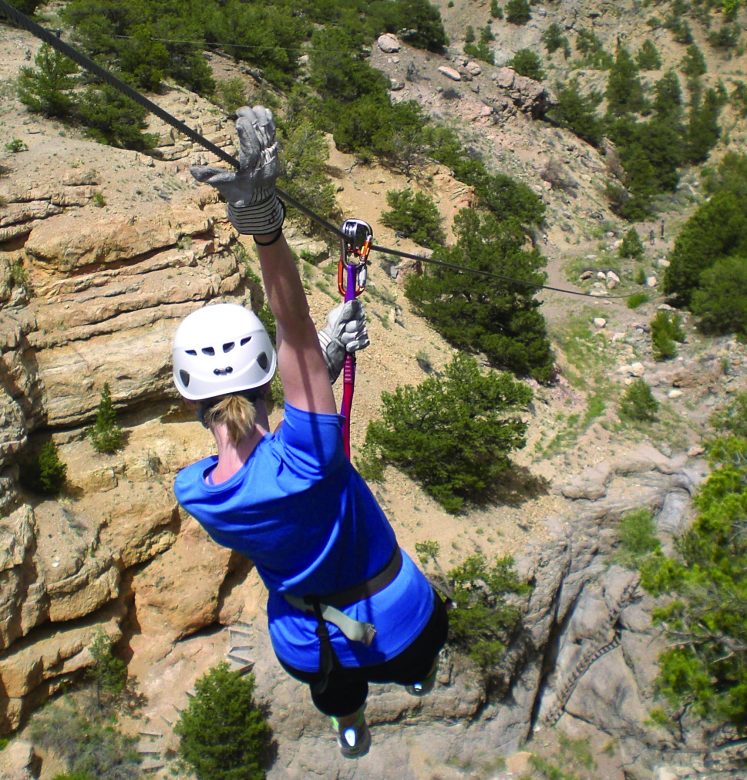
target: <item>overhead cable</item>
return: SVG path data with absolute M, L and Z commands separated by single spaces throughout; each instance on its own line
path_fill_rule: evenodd
M 6 16 L 44 42 L 125 95 L 175 129 L 225 162 L 238 169 L 240 165 L 239 160 L 168 112 L 78 50 L 63 41 L 57 34 L 42 27 L 4 0 L 0 0 L 0 9 Z M 629 297 L 625 295 L 598 295 L 541 284 L 489 271 L 467 267 L 416 254 L 372 244 L 371 249 L 381 253 L 414 260 L 446 268 L 457 272 L 483 276 L 530 287 L 599 300 Z M 308 218 L 341 240 L 345 238 L 341 230 L 332 223 L 314 212 L 288 193 L 277 187 L 278 196 Z

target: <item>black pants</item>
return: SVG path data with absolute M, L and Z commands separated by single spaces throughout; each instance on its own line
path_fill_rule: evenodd
M 434 610 L 427 624 L 415 640 L 397 656 L 383 663 L 365 667 L 345 668 L 341 667 L 331 671 L 325 691 L 320 694 L 311 689 L 312 699 L 317 709 L 326 715 L 340 717 L 353 714 L 365 703 L 368 693 L 368 682 L 408 685 L 424 680 L 431 670 L 436 657 L 446 641 L 448 628 L 448 618 L 445 606 L 438 594 L 434 593 Z M 312 685 L 320 679 L 320 673 L 299 670 L 280 661 L 284 669 L 296 679 Z

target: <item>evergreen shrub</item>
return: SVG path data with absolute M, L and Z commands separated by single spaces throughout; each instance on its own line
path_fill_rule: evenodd
M 629 386 L 623 395 L 619 407 L 619 413 L 622 418 L 636 422 L 650 422 L 655 420 L 659 405 L 654 397 L 648 384 L 643 379 L 638 378 Z
M 198 679 L 195 685 L 195 694 L 182 712 L 174 730 L 180 739 L 179 754 L 192 769 L 199 780 L 263 780 L 271 754 L 272 733 L 262 708 L 255 700 L 255 679 L 253 674 L 242 675 L 230 670 L 227 663 L 222 662 Z
M 682 328 L 680 316 L 661 309 L 650 323 L 654 356 L 656 360 L 666 360 L 674 358 L 677 353 L 676 342 L 684 342 L 685 334 Z
M 641 259 L 644 254 L 644 247 L 637 230 L 631 227 L 625 234 L 621 245 L 619 251 L 620 256 L 637 259 Z
M 509 65 L 519 74 L 535 80 L 540 81 L 545 78 L 545 73 L 542 67 L 542 60 L 536 52 L 530 49 L 521 49 L 516 52 Z
M 383 224 L 399 232 L 422 246 L 431 247 L 443 244 L 446 237 L 442 225 L 442 220 L 435 201 L 427 194 L 419 191 L 415 192 L 409 189 L 396 191 L 392 190 L 387 192 L 387 203 L 390 210 L 382 213 L 381 218 Z
M 525 25 L 531 18 L 531 10 L 528 0 L 508 0 L 505 6 L 505 18 L 510 23 L 518 25 Z
M 96 452 L 110 454 L 115 452 L 123 446 L 125 436 L 124 431 L 117 422 L 117 415 L 112 400 L 109 386 L 106 382 L 101 392 L 101 397 L 94 425 L 87 429 L 87 434 Z
M 382 419 L 369 423 L 358 466 L 366 478 L 377 479 L 383 475 L 383 466 L 390 464 L 406 473 L 449 512 L 458 513 L 468 503 L 487 503 L 495 493 L 500 477 L 510 466 L 509 453 L 525 445 L 526 424 L 521 417 L 532 397 L 531 390 L 508 375 L 481 371 L 475 359 L 459 353 L 440 376 L 429 376 L 418 386 L 400 386 L 392 393 L 382 393 Z
M 438 561 L 439 544 L 431 540 L 414 545 L 421 564 L 427 570 L 433 562 L 429 575 L 439 589 L 448 595 L 455 608 L 450 614 L 448 643 L 456 652 L 467 656 L 482 672 L 488 684 L 500 677 L 500 664 L 508 643 L 521 628 L 522 614 L 515 597 L 524 595 L 531 590 L 531 586 L 519 578 L 512 558 L 508 556 L 496 559 L 491 563 L 481 554 L 472 555 L 445 574 Z
M 55 443 L 50 439 L 44 443 L 38 452 L 22 456 L 20 460 L 20 480 L 22 485 L 28 489 L 38 494 L 51 496 L 56 495 L 61 491 L 65 483 L 67 470 L 66 464 L 60 459 L 58 449 Z

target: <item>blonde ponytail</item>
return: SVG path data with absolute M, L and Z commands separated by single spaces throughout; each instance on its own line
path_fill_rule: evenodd
M 251 431 L 254 426 L 256 418 L 256 409 L 254 403 L 242 394 L 232 394 L 221 397 L 217 402 L 212 398 L 209 407 L 202 406 L 201 418 L 205 427 L 212 429 L 221 424 L 226 425 L 230 441 L 236 446 Z

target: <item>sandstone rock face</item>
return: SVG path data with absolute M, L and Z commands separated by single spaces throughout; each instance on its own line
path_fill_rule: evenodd
M 136 429 L 131 447 L 114 456 L 96 454 L 82 432 L 96 411 L 104 383 L 110 386 L 115 405 L 130 410 L 174 399 L 170 370 L 170 341 L 177 322 L 195 307 L 221 296 L 241 301 L 249 290 L 233 238 L 225 226 L 222 208 L 200 193 L 136 204 L 137 199 L 97 209 L 88 202 L 101 175 L 85 170 L 68 170 L 19 192 L 9 192 L 0 223 L 0 267 L 5 275 L 0 295 L 0 536 L 0 730 L 16 729 L 31 708 L 92 662 L 87 649 L 97 631 L 103 630 L 115 641 L 122 639 L 125 616 L 137 614 L 141 630 L 155 636 L 151 656 L 167 653 L 173 641 L 219 619 L 222 583 L 230 570 L 229 553 L 210 543 L 195 524 L 178 515 L 171 487 L 174 470 L 193 457 L 192 442 L 156 433 L 139 449 Z M 18 454 L 34 446 L 41 428 L 52 433 L 61 459 L 69 468 L 64 498 L 30 503 L 18 484 Z M 167 570 L 170 586 L 162 590 L 160 577 Z

